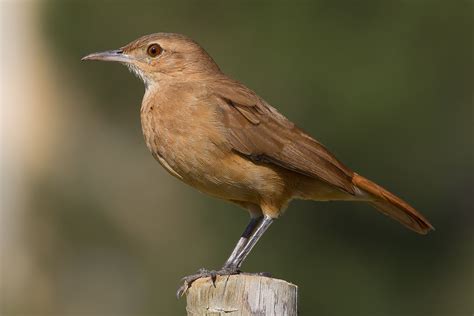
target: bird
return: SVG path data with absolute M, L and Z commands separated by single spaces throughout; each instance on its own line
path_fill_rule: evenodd
M 143 36 L 118 49 L 89 54 L 81 59 L 119 62 L 127 67 L 144 82 L 145 90 L 140 111 L 142 129 L 146 145 L 155 159 L 173 176 L 202 192 L 238 205 L 249 211 L 250 221 L 222 268 L 218 271 L 201 269 L 198 273 L 184 278 L 184 284 L 177 293 L 181 296 L 197 278 L 206 276 L 227 275 L 240 273 L 242 264 L 257 242 L 274 221 L 282 215 L 291 199 L 322 201 L 345 201 L 364 202 L 419 234 L 426 234 L 434 228 L 426 218 L 406 202 L 382 187 L 358 174 L 342 163 L 322 144 L 293 123 L 248 87 L 226 75 L 207 52 L 195 41 L 184 35 L 173 33 L 155 33 Z

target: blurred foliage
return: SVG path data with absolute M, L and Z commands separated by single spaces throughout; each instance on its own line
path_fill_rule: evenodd
M 56 1 L 43 3 L 41 31 L 67 83 L 86 96 L 88 101 L 74 100 L 88 116 L 69 116 L 64 118 L 73 128 L 63 131 L 69 145 L 58 150 L 57 160 L 65 164 L 60 170 L 36 181 L 37 219 L 48 224 L 56 244 L 43 260 L 57 294 L 51 310 L 64 315 L 74 310 L 93 315 L 184 315 L 184 301 L 173 298 L 181 277 L 203 266 L 213 268 L 221 266 L 247 222 L 247 215 L 234 206 L 206 197 L 165 174 L 148 153 L 141 136 L 139 108 L 144 88 L 123 66 L 103 63 L 83 64 L 79 59 L 87 53 L 119 47 L 144 34 L 166 31 L 186 34 L 200 43 L 214 58 L 224 72 L 248 85 L 292 120 L 327 145 L 345 164 L 407 199 L 430 219 L 438 230 L 422 238 L 378 214 L 367 205 L 295 201 L 260 242 L 243 267 L 248 271 L 266 271 L 299 285 L 301 315 L 468 315 L 474 311 L 473 202 L 473 13 L 471 1 L 262 1 L 258 2 L 182 1 Z M 64 101 L 63 107 L 76 114 L 71 105 Z M 28 300 L 18 311 L 28 311 Z

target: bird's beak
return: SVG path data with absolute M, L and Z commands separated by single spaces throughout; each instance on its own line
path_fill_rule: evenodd
M 125 63 L 131 63 L 133 59 L 132 57 L 124 53 L 123 50 L 119 49 L 120 50 L 112 50 L 90 54 L 86 56 L 81 59 L 83 61 L 89 60 L 108 61 L 113 61 Z

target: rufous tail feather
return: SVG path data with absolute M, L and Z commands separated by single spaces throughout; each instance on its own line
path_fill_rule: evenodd
M 398 221 L 409 229 L 421 234 L 427 234 L 430 230 L 434 230 L 434 228 L 426 218 L 407 203 L 393 194 L 371 181 L 355 173 L 354 174 L 352 181 L 354 185 L 373 196 L 374 200 L 367 202 L 370 204 L 382 213 Z

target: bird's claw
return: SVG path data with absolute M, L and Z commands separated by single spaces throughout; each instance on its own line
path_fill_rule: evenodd
M 191 286 L 193 282 L 201 278 L 209 277 L 212 282 L 213 286 L 216 287 L 217 276 L 232 275 L 241 273 L 241 270 L 235 269 L 223 268 L 219 270 L 209 270 L 202 268 L 198 270 L 198 273 L 192 275 L 186 276 L 182 278 L 183 285 L 179 287 L 176 294 L 178 299 L 184 295 Z

